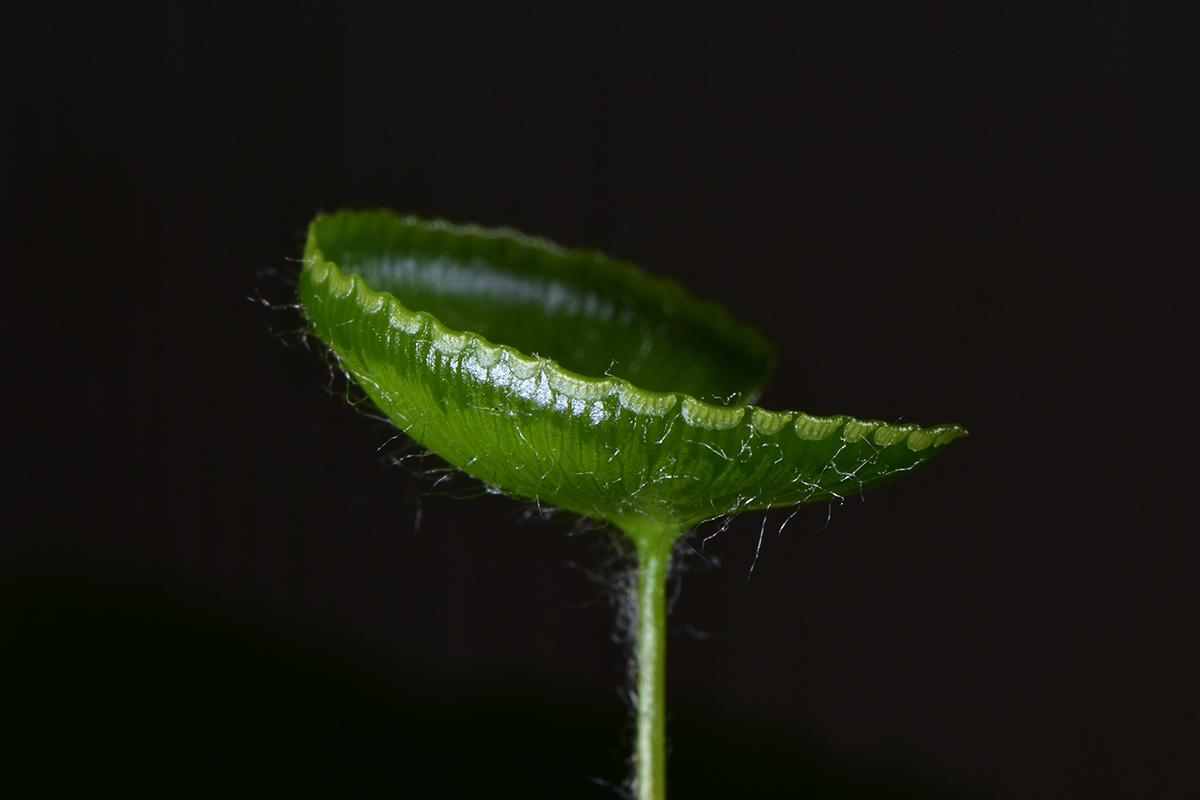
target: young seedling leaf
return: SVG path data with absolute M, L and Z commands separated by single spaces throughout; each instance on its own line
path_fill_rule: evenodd
M 313 333 L 329 347 L 342 367 L 392 421 L 428 450 L 504 493 L 611 522 L 636 538 L 654 531 L 686 529 L 704 520 L 745 510 L 792 505 L 853 493 L 909 471 L 967 432 L 955 424 L 929 428 L 766 410 L 750 404 L 769 374 L 773 348 L 753 329 L 735 320 L 719 305 L 696 298 L 673 282 L 649 276 L 632 265 L 516 233 L 402 217 L 386 210 L 318 215 L 309 228 L 300 285 L 301 302 Z

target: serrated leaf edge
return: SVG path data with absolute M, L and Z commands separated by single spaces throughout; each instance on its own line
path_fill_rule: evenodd
M 490 377 L 492 368 L 503 361 L 507 373 L 525 386 L 514 386 L 519 394 L 549 407 L 554 401 L 551 390 L 586 407 L 614 396 L 622 408 L 634 414 L 660 418 L 680 403 L 683 422 L 697 429 L 724 430 L 746 424 L 756 436 L 771 437 L 782 435 L 790 425 L 793 434 L 804 440 L 820 441 L 838 433 L 844 442 L 853 443 L 868 437 L 880 448 L 904 444 L 915 453 L 931 447 L 939 448 L 968 434 L 958 425 L 944 425 L 925 428 L 911 424 L 897 425 L 877 420 L 862 420 L 842 415 L 821 418 L 797 411 L 770 411 L 754 405 L 716 406 L 682 393 L 661 393 L 644 390 L 622 378 L 584 376 L 566 369 L 552 359 L 527 355 L 508 345 L 493 343 L 475 332 L 452 330 L 428 312 L 410 310 L 391 293 L 373 290 L 358 274 L 344 274 L 336 263 L 327 260 L 317 244 L 315 230 L 310 228 L 303 269 L 308 271 L 314 287 L 328 284 L 326 289 L 334 298 L 345 299 L 353 295 L 355 303 L 369 316 L 385 315 L 387 325 L 401 334 L 427 337 L 434 348 L 448 356 L 467 353 Z M 549 242 L 505 229 L 492 229 L 444 224 L 448 229 L 492 236 L 504 235 L 559 252 L 570 252 Z

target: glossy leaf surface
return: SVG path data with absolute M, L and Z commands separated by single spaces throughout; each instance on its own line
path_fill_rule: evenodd
M 768 375 L 773 351 L 756 331 L 734 320 L 721 306 L 695 298 L 677 285 L 589 251 L 572 251 L 507 230 L 488 230 L 371 211 L 318 216 L 310 226 L 300 284 L 301 303 L 312 330 L 335 354 L 340 364 L 391 420 L 433 453 L 503 492 L 612 522 L 628 531 L 665 526 L 687 528 L 703 520 L 743 510 L 792 505 L 855 492 L 917 467 L 966 431 L 952 424 L 931 428 L 766 410 L 732 400 L 752 399 Z

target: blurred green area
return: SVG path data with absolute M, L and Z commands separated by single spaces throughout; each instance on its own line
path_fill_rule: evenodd
M 623 776 L 625 713 L 616 699 L 589 708 L 525 690 L 473 694 L 468 686 L 457 699 L 430 696 L 417 676 L 403 682 L 375 679 L 332 654 L 306 650 L 154 591 L 61 582 L 0 586 L 0 797 L 142 796 L 188 798 L 221 797 L 615 798 L 619 795 L 602 781 L 619 784 Z M 731 724 L 681 711 L 671 714 L 669 784 L 674 798 L 923 798 L 948 796 L 917 792 L 915 781 L 838 765 L 797 752 L 797 745 Z

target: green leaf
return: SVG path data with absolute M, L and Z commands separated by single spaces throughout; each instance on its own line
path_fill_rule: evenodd
M 773 349 L 755 330 L 735 320 L 721 306 L 695 298 L 673 282 L 649 276 L 632 265 L 516 233 L 401 217 L 387 210 L 319 215 L 310 225 L 300 283 L 300 299 L 311 328 L 385 415 L 427 449 L 502 492 L 608 521 L 637 537 L 654 530 L 685 529 L 707 519 L 747 510 L 798 504 L 852 493 L 913 469 L 967 432 L 954 424 L 930 428 L 774 411 L 748 405 L 768 376 Z

